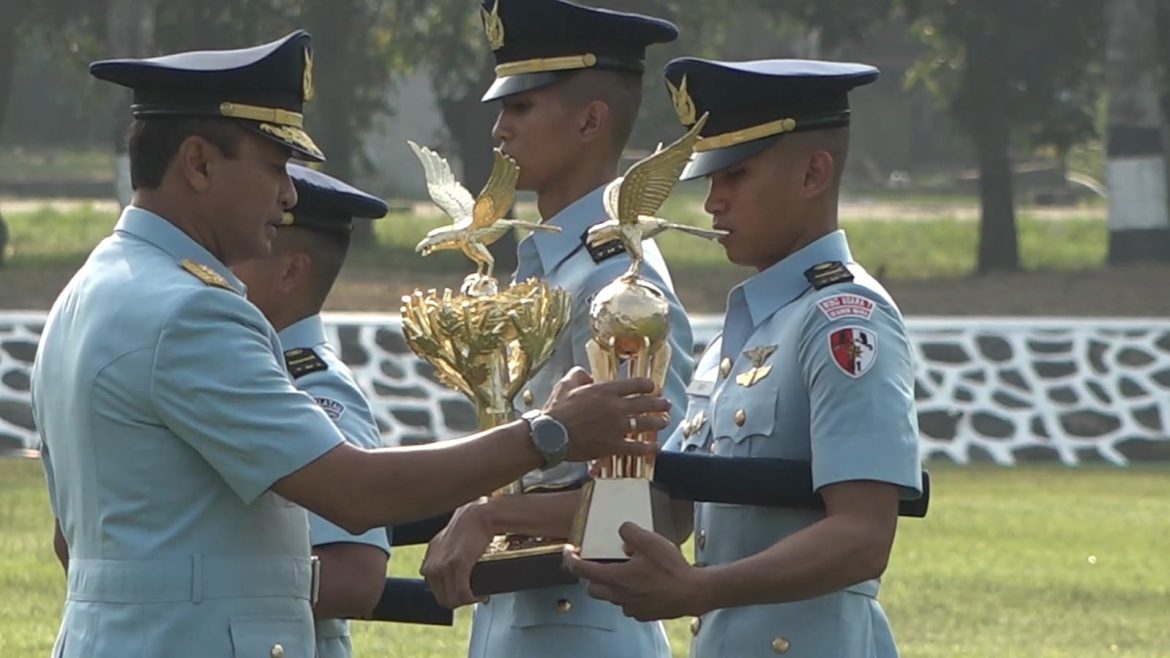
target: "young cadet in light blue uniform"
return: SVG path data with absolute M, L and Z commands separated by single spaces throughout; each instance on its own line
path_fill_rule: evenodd
M 306 507 L 353 533 L 451 509 L 550 461 L 523 420 L 436 447 L 366 451 L 348 444 L 321 406 L 291 384 L 276 333 L 228 267 L 264 255 L 297 194 L 284 168 L 291 153 L 317 161 L 324 157 L 301 127 L 303 102 L 311 93 L 309 35 L 298 32 L 271 44 L 246 50 L 187 53 L 145 60 L 112 60 L 91 65 L 94 76 L 134 89 L 129 149 L 135 200 L 66 287 L 49 313 L 33 367 L 32 392 L 51 506 L 58 522 L 53 544 L 67 564 L 67 595 L 54 658 L 257 656 L 308 658 L 316 653 L 311 606 L 316 592 Z M 630 415 L 645 429 L 665 427 L 661 418 L 639 415 L 668 405 L 649 395 L 623 400 L 623 394 L 652 390 L 652 383 L 576 387 L 578 376 L 567 378 L 547 412 L 570 459 L 586 459 L 614 452 L 646 452 L 624 441 Z
M 848 144 L 848 90 L 875 80 L 879 71 L 867 65 L 785 60 L 732 63 L 687 59 L 671 61 L 666 70 L 669 89 L 685 126 L 707 111 L 711 115 L 683 178 L 709 177 L 710 190 L 706 205 L 716 227 L 730 232 L 722 241 L 730 261 L 759 271 L 730 292 L 722 336 L 703 355 L 690 388 L 686 419 L 666 449 L 733 457 L 792 459 L 811 463 L 813 489 L 824 499 L 825 511 L 701 502 L 695 512 L 695 566 L 689 566 L 673 544 L 628 523 L 621 532 L 634 557 L 626 564 L 604 565 L 568 558 L 572 570 L 591 581 L 590 593 L 621 604 L 627 613 L 642 619 L 695 615 L 691 656 L 893 658 L 897 653 L 890 626 L 876 597 L 893 542 L 900 499 L 921 494 L 912 357 L 901 314 L 886 290 L 852 258 L 844 233 L 837 228 L 837 197 Z
M 516 280 L 536 277 L 572 295 L 572 318 L 552 356 L 518 400 L 520 411 L 545 399 L 557 378 L 575 366 L 589 367 L 585 347 L 591 336 L 588 312 L 592 296 L 627 270 L 631 261 L 617 242 L 592 250 L 582 240 L 588 228 L 606 219 L 602 201 L 603 188 L 620 174 L 617 166 L 640 107 L 645 48 L 677 38 L 675 25 L 659 19 L 592 8 L 558 0 L 483 0 L 482 15 L 497 65 L 497 79 L 482 99 L 502 103 L 494 134 L 520 168 L 518 189 L 535 191 L 541 220 L 562 229 L 559 233 L 534 233 L 519 244 Z M 640 623 L 623 616 L 617 607 L 588 597 L 582 583 L 496 595 L 476 606 L 469 651 L 471 658 L 615 657 L 668 657 L 671 651 L 660 623 Z M 526 495 L 498 497 L 458 511 L 452 523 L 432 542 L 422 571 L 441 603 L 458 606 L 472 600 L 467 574 L 494 533 L 512 532 L 541 537 L 567 537 L 581 486 L 589 478 L 585 463 L 566 463 L 556 468 L 531 472 L 521 480 Z M 643 275 L 662 290 L 670 304 L 672 360 L 664 387 L 664 396 L 681 406 L 693 364 L 691 329 L 657 245 L 646 242 Z
M 366 398 L 353 375 L 328 342 L 320 311 L 347 256 L 354 218 L 378 219 L 389 210 L 385 202 L 326 174 L 292 163 L 286 167 L 297 192 L 298 202 L 277 231 L 270 255 L 234 266 L 233 271 L 247 287 L 248 297 L 278 331 L 286 365 L 296 387 L 310 395 L 351 444 L 367 449 L 381 448 L 381 435 Z M 356 536 L 315 514 L 309 513 L 310 539 L 321 570 L 319 597 L 314 607 L 318 658 L 347 658 L 352 655 L 347 618 L 368 618 L 381 596 L 390 548 L 386 532 L 379 527 Z

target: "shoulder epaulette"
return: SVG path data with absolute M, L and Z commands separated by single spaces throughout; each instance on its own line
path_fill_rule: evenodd
M 626 249 L 620 240 L 616 239 L 599 244 L 595 246 L 590 244 L 586 238 L 589 231 L 581 235 L 581 239 L 593 261 L 599 263 L 621 254 L 626 253 Z
M 854 281 L 854 276 L 842 261 L 828 261 L 813 266 L 804 272 L 805 277 L 814 288 L 818 290 L 834 284 Z
M 208 285 L 225 289 L 230 291 L 237 292 L 233 286 L 229 283 L 225 277 L 206 265 L 190 259 L 185 259 L 179 263 L 183 269 Z
M 328 369 L 328 366 L 312 348 L 292 348 L 284 352 L 284 356 L 287 370 L 294 379 L 315 372 Z

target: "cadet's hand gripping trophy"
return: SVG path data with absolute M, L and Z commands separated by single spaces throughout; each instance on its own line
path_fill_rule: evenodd
M 481 194 L 476 199 L 455 179 L 447 162 L 428 148 L 409 142 L 424 167 L 428 191 L 436 205 L 452 218 L 453 224 L 431 230 L 415 249 L 424 256 L 438 250 L 460 250 L 478 265 L 477 271 L 466 277 L 459 293 L 416 290 L 412 295 L 404 296 L 401 312 L 404 335 L 413 352 L 434 367 L 438 380 L 468 397 L 475 405 L 479 427 L 484 430 L 513 420 L 513 400 L 528 380 L 548 359 L 571 313 L 568 293 L 533 279 L 516 283 L 501 293 L 493 273 L 494 260 L 487 247 L 514 227 L 555 232 L 560 228 L 503 219 L 513 202 L 519 169 L 515 162 L 496 148 L 493 171 Z M 472 591 L 479 596 L 529 587 L 520 581 L 551 565 L 562 580 L 571 578 L 560 568 L 562 543 L 525 549 L 526 537 L 498 536 L 472 572 Z
M 669 337 L 669 307 L 664 295 L 655 285 L 639 276 L 643 257 L 642 241 L 671 228 L 708 239 L 718 238 L 726 233 L 674 223 L 653 216 L 671 193 L 690 156 L 706 119 L 706 114 L 681 139 L 632 166 L 625 175 L 609 184 L 604 192 L 604 204 L 609 220 L 593 226 L 585 238 L 592 247 L 619 239 L 631 257 L 630 270 L 601 290 L 591 302 L 590 315 L 593 337 L 586 346 L 594 381 L 608 381 L 620 376 L 652 378 L 661 390 L 671 357 Z M 617 528 L 627 520 L 665 535 L 673 536 L 670 500 L 666 491 L 653 483 L 653 457 L 610 457 L 597 464 L 596 477 L 587 484 L 575 521 L 571 540 L 585 560 L 626 560 Z M 657 442 L 657 432 L 642 432 L 632 438 L 651 443 Z

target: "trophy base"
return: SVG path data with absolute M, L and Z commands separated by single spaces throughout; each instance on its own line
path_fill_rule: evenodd
M 625 522 L 630 522 L 668 537 L 674 537 L 674 526 L 671 500 L 667 489 L 658 483 L 642 478 L 604 478 L 589 481 L 584 487 L 582 498 L 573 527 L 572 543 L 580 548 L 579 553 L 583 559 L 595 561 L 622 561 L 627 559 L 619 533 L 620 526 Z
M 470 583 L 473 594 L 482 596 L 555 586 L 576 584 L 579 580 L 564 567 L 563 552 L 569 544 L 556 544 L 500 551 L 484 554 L 472 569 Z

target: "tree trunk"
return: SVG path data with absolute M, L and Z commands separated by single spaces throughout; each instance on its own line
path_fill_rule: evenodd
M 966 69 L 963 82 L 965 88 L 962 96 L 973 101 L 976 106 L 967 109 L 967 127 L 973 141 L 980 174 L 979 179 L 981 215 L 977 265 L 977 271 L 982 274 L 997 271 L 1014 271 L 1019 269 L 1019 252 L 1014 205 L 1010 137 L 1011 127 L 1005 114 L 994 105 L 995 99 L 1005 97 L 1008 92 L 993 41 L 982 39 L 969 45 Z
M 20 0 L 8 0 L 0 5 L 0 136 L 3 131 L 16 61 L 16 37 L 18 29 L 29 4 Z M 5 268 L 8 238 L 8 226 L 0 214 L 0 269 Z
M 1161 128 L 1163 120 L 1159 99 L 1158 29 L 1155 18 L 1158 8 L 1156 0 L 1113 0 L 1106 4 L 1107 37 L 1106 46 L 1106 80 L 1109 93 L 1107 141 L 1107 179 L 1109 187 L 1109 222 L 1110 234 L 1108 263 L 1119 264 L 1147 261 L 1170 261 L 1170 210 L 1167 205 L 1167 179 Z
M 109 0 L 106 16 L 107 49 L 111 58 L 145 57 L 153 53 L 156 0 Z M 111 137 L 116 157 L 115 195 L 120 204 L 127 205 L 132 197 L 126 139 L 126 132 L 132 95 L 131 90 L 115 85 L 105 85 L 108 89 Z
M 490 65 L 485 67 L 480 77 L 483 84 L 474 86 L 465 96 L 457 98 L 438 98 L 438 105 L 446 127 L 455 143 L 456 149 L 463 166 L 462 182 L 476 196 L 490 176 L 494 161 L 493 150 L 496 145 L 492 130 L 498 109 L 494 103 L 484 103 L 480 101 L 483 92 L 494 78 L 494 69 Z M 508 232 L 491 247 L 496 263 L 495 271 L 502 277 L 510 274 L 516 268 L 516 237 L 514 232 Z
M 26 0 L 5 0 L 0 6 L 0 136 L 4 126 L 17 56 L 18 31 L 30 5 Z
M 331 175 L 350 183 L 354 178 L 358 136 L 351 121 L 351 108 L 357 104 L 358 89 L 349 62 L 355 58 L 354 45 L 362 41 L 354 35 L 368 28 L 362 3 L 351 0 L 312 0 L 305 3 L 304 16 L 305 27 L 313 35 L 315 93 L 307 108 L 314 118 L 311 133 L 328 158 L 323 168 Z M 368 248 L 375 244 L 372 221 L 356 221 L 354 227 L 351 244 L 358 248 Z

